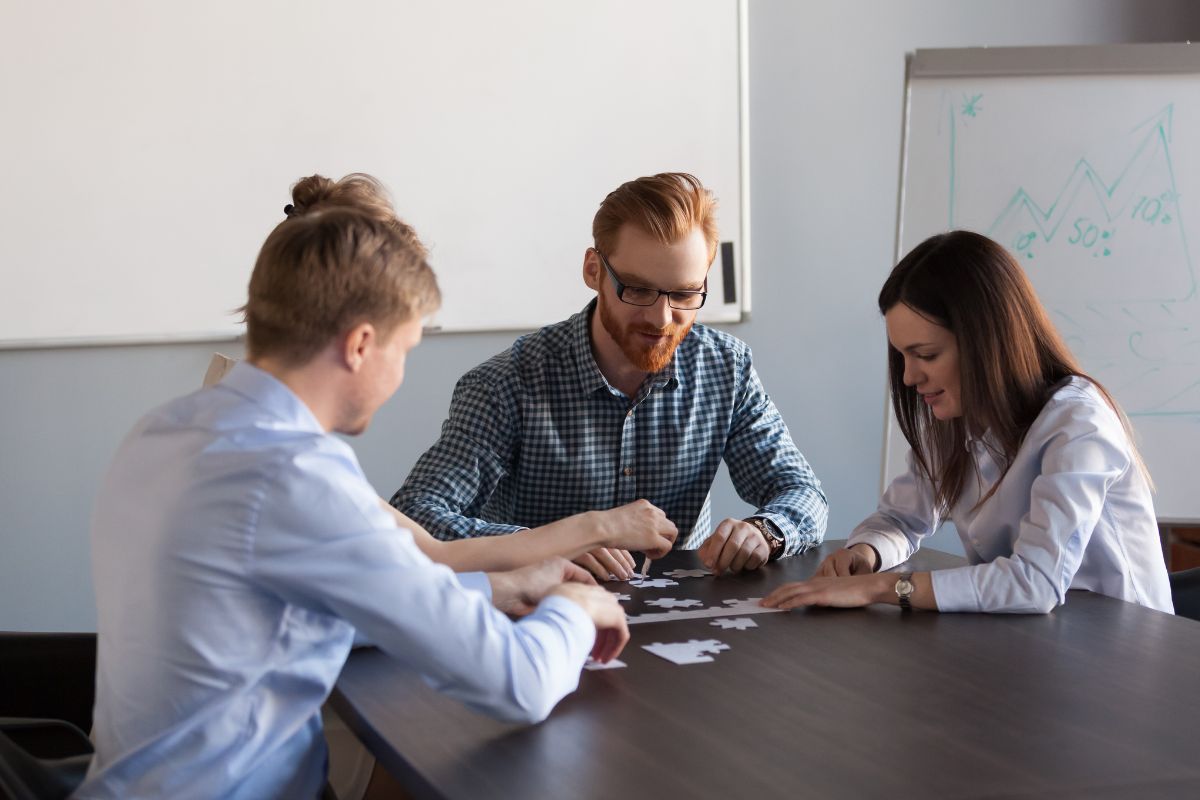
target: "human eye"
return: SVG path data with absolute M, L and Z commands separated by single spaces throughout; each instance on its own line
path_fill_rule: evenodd
M 684 290 L 669 293 L 670 304 L 674 307 L 681 309 L 696 308 L 700 307 L 703 299 L 702 292 L 689 290 L 685 291 Z
M 622 299 L 627 302 L 638 304 L 650 305 L 657 301 L 659 294 L 658 290 L 643 287 L 625 286 Z

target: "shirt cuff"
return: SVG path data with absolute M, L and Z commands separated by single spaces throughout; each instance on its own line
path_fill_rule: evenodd
M 983 611 L 974 578 L 975 566 L 966 566 L 947 569 L 935 570 L 930 572 L 932 586 L 938 610 L 945 612 L 978 612 Z
M 801 535 L 797 526 L 787 517 L 778 513 L 758 511 L 750 516 L 767 520 L 783 538 L 784 544 L 780 554 L 780 558 L 794 555 L 808 549 L 814 545 L 811 537 L 806 537 Z
M 492 587 L 486 573 L 480 572 L 472 572 L 468 573 L 460 573 L 456 575 L 463 588 L 482 593 L 490 602 L 492 598 Z

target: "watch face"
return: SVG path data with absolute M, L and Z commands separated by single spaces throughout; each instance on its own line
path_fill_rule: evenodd
M 914 585 L 911 581 L 902 578 L 897 583 L 895 589 L 898 596 L 904 596 L 906 597 L 912 594 L 915 589 Z

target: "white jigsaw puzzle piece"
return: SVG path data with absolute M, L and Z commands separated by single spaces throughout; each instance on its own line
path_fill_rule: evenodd
M 663 598 L 658 598 L 646 601 L 647 605 L 663 608 L 685 608 L 703 605 L 701 600 L 694 599 L 681 599 L 667 597 Z
M 649 645 L 644 645 L 643 648 L 655 655 L 679 665 L 713 662 L 712 656 L 722 651 L 730 649 L 729 645 L 723 643 L 717 640 L 689 640 L 688 642 L 674 643 L 656 643 Z
M 641 588 L 665 588 L 673 586 L 679 586 L 678 582 L 664 578 L 642 578 L 638 576 L 628 581 L 629 585 Z
M 613 593 L 619 602 L 623 602 L 628 601 L 632 599 L 632 595 L 616 592 Z
M 618 659 L 613 659 L 606 663 L 599 662 L 589 657 L 583 666 L 585 670 L 593 671 L 615 669 L 623 668 L 628 665 Z
M 723 601 L 726 607 L 727 612 L 735 612 L 743 614 L 755 614 L 774 611 L 779 611 L 779 609 L 771 608 L 766 608 L 758 604 L 762 597 L 753 597 L 742 599 L 728 599 Z
M 628 616 L 628 625 L 636 624 L 675 621 L 679 620 L 753 615 L 765 613 L 780 613 L 781 609 L 763 607 L 757 603 L 761 598 L 754 597 L 750 598 L 725 600 L 723 605 L 703 608 L 671 609 Z
M 699 578 L 712 575 L 713 573 L 706 569 L 700 568 L 698 569 L 677 569 L 668 571 L 663 573 L 664 575 L 674 579 L 695 578 Z
M 727 630 L 731 629 L 740 630 L 759 627 L 753 619 L 746 617 L 733 617 L 731 618 L 719 618 L 712 621 L 710 625 L 719 627 Z

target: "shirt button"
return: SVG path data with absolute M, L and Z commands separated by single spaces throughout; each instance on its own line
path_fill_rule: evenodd
M 627 477 L 634 475 L 634 469 L 631 467 L 624 467 L 623 474 Z

